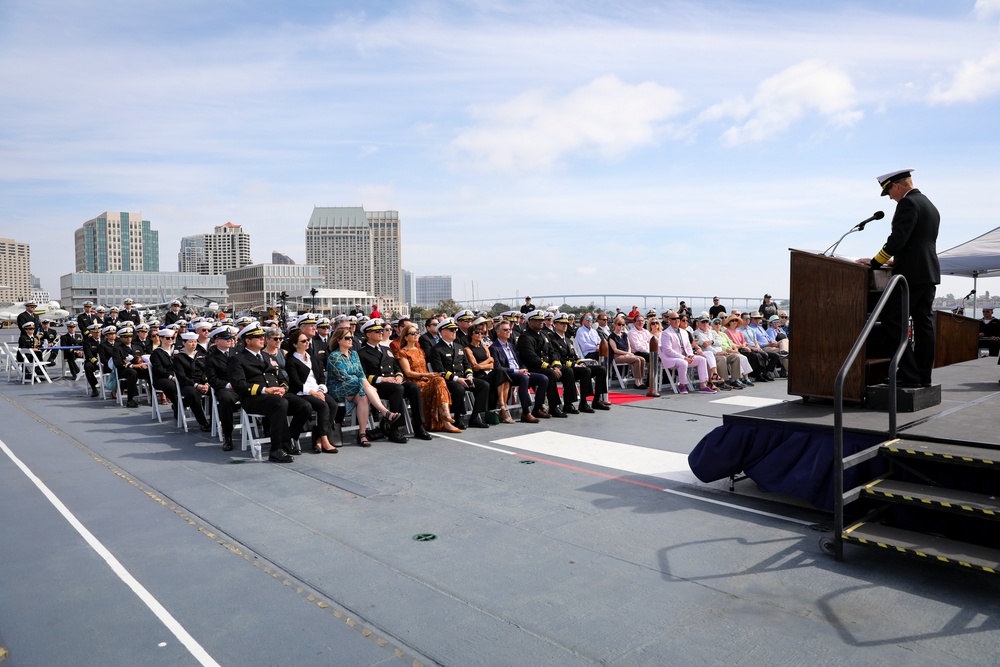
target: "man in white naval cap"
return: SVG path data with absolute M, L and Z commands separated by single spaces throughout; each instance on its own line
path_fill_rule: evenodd
M 911 175 L 912 167 L 887 173 L 877 177 L 882 196 L 888 196 L 897 203 L 889 237 L 874 258 L 863 258 L 856 261 L 880 268 L 892 258 L 894 274 L 905 276 L 909 290 L 909 310 L 913 326 L 913 349 L 906 345 L 897 370 L 897 380 L 902 387 L 930 387 L 935 352 L 935 333 L 932 309 L 936 288 L 940 281 L 940 267 L 937 255 L 936 244 L 940 222 L 940 213 L 926 196 L 913 186 Z M 900 321 L 901 293 L 897 290 L 893 294 L 882 315 L 886 343 L 894 349 L 899 343 L 904 323 Z

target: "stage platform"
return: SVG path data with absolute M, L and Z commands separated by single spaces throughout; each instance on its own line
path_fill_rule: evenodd
M 832 465 L 834 410 L 833 403 L 794 397 L 786 401 L 725 415 L 722 425 L 704 437 L 689 455 L 690 468 L 700 480 L 707 483 L 745 474 L 764 491 L 790 495 L 823 510 L 832 510 Z M 983 358 L 935 369 L 933 383 L 941 385 L 942 401 L 938 405 L 914 412 L 897 414 L 897 437 L 918 440 L 932 440 L 1000 449 L 1000 433 L 992 417 L 1000 407 L 1000 371 L 994 358 Z M 846 405 L 844 417 L 844 453 L 850 455 L 887 439 L 889 426 L 888 412 Z M 876 459 L 846 472 L 846 489 L 882 473 L 886 462 Z

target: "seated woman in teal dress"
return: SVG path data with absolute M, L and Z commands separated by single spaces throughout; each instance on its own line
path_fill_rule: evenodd
M 394 422 L 400 418 L 399 413 L 390 413 L 389 409 L 381 402 L 377 392 L 371 385 L 366 378 L 357 353 L 352 349 L 353 341 L 348 328 L 338 328 L 330 337 L 330 351 L 327 362 L 327 386 L 331 397 L 338 402 L 354 403 L 357 410 L 357 421 L 359 425 L 358 444 L 364 447 L 370 446 L 371 442 L 367 435 L 367 426 L 370 412 L 369 405 L 382 415 L 383 424 Z

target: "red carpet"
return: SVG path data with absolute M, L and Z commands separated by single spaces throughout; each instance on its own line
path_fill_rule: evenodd
M 632 394 L 609 392 L 608 397 L 609 402 L 615 405 L 617 405 L 646 400 L 650 400 L 651 397 L 646 396 L 642 394 Z

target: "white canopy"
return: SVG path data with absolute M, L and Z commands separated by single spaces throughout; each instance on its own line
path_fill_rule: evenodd
M 942 274 L 972 277 L 974 281 L 973 287 L 975 291 L 978 277 L 984 277 L 1000 275 L 1000 226 L 976 238 L 942 252 L 938 254 L 939 261 Z M 975 312 L 975 296 L 973 302 L 973 312 Z

